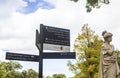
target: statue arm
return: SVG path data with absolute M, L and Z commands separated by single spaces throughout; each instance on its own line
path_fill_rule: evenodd
M 110 49 L 106 48 L 108 47 L 103 46 L 102 45 L 101 50 L 104 56 L 105 55 L 112 55 L 114 51 L 114 48 Z
M 114 53 L 114 47 L 115 46 L 111 45 L 111 49 L 108 50 L 108 54 L 113 55 Z

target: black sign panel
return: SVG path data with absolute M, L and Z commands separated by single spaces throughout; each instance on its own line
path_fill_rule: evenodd
M 31 61 L 38 62 L 39 58 L 39 56 L 35 55 L 22 54 L 14 53 L 7 52 L 6 55 L 6 59 L 10 60 L 14 60 L 27 61 Z
M 70 30 L 69 29 L 65 29 L 54 27 L 47 26 L 41 25 L 43 30 L 43 41 L 44 43 L 53 44 L 59 45 L 70 46 Z
M 61 52 L 51 53 L 45 52 L 47 53 L 43 53 L 43 58 L 46 59 L 75 59 L 76 55 L 75 52 L 64 52 L 66 53 Z
M 13 53 L 7 52 L 6 55 L 6 59 L 10 60 L 14 60 L 25 61 L 29 61 L 38 62 L 39 60 L 39 56 L 37 55 L 33 55 L 23 54 Z M 43 58 L 46 59 L 75 59 L 76 55 L 75 52 L 65 52 L 67 53 L 59 52 L 51 53 L 49 52 L 45 52 L 47 53 L 43 53 Z

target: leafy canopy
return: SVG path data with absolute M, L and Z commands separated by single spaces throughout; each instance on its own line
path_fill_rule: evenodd
M 100 8 L 102 4 L 109 4 L 110 3 L 109 0 L 86 0 L 86 4 L 85 8 L 86 6 L 86 11 L 89 12 L 93 11 L 92 10 L 92 8 Z M 81 1 L 79 0 L 70 0 L 76 2 Z
M 100 56 L 100 52 L 101 46 L 103 42 L 98 36 L 99 35 L 96 35 L 94 31 L 89 28 L 87 24 L 85 24 L 82 28 L 82 32 L 80 35 L 79 33 L 75 41 L 74 46 L 74 50 L 77 54 L 77 60 L 75 64 L 71 64 L 73 63 L 69 61 L 68 64 L 69 67 L 72 72 L 75 73 L 75 76 L 73 77 L 78 78 L 97 78 L 98 72 L 99 60 Z

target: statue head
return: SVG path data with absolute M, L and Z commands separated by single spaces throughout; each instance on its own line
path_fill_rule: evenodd
M 112 38 L 113 34 L 109 32 L 105 31 L 104 32 L 103 30 L 102 35 L 105 41 L 111 42 L 112 40 Z

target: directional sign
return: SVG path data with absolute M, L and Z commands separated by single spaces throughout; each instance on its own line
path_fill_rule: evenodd
M 66 29 L 59 28 L 46 26 L 43 26 L 43 32 L 44 36 L 43 34 L 44 39 L 44 43 L 54 44 L 59 45 L 63 45 L 70 46 L 70 30 Z
M 43 37 L 43 49 L 46 50 L 52 50 L 57 51 L 70 52 L 70 30 L 69 29 L 65 29 L 61 28 L 53 27 L 42 25 L 41 24 L 42 31 L 40 32 L 44 34 L 42 35 Z
M 31 55 L 25 54 L 13 53 L 7 52 L 6 55 L 6 59 L 13 60 L 28 61 L 31 61 L 38 62 L 39 58 L 39 56 L 37 55 Z
M 45 52 L 47 53 L 43 53 L 43 58 L 46 59 L 75 59 L 76 55 L 74 52 L 64 52 L 66 53 L 60 52 L 51 53 Z
M 31 55 L 25 54 L 13 53 L 7 52 L 6 55 L 6 59 L 11 60 L 15 60 L 24 61 L 28 61 L 39 62 L 39 55 Z M 75 59 L 75 55 L 76 56 L 74 52 L 65 52 L 67 53 L 59 52 L 52 53 L 48 52 L 44 52 L 46 53 L 43 53 L 43 58 L 46 59 Z

